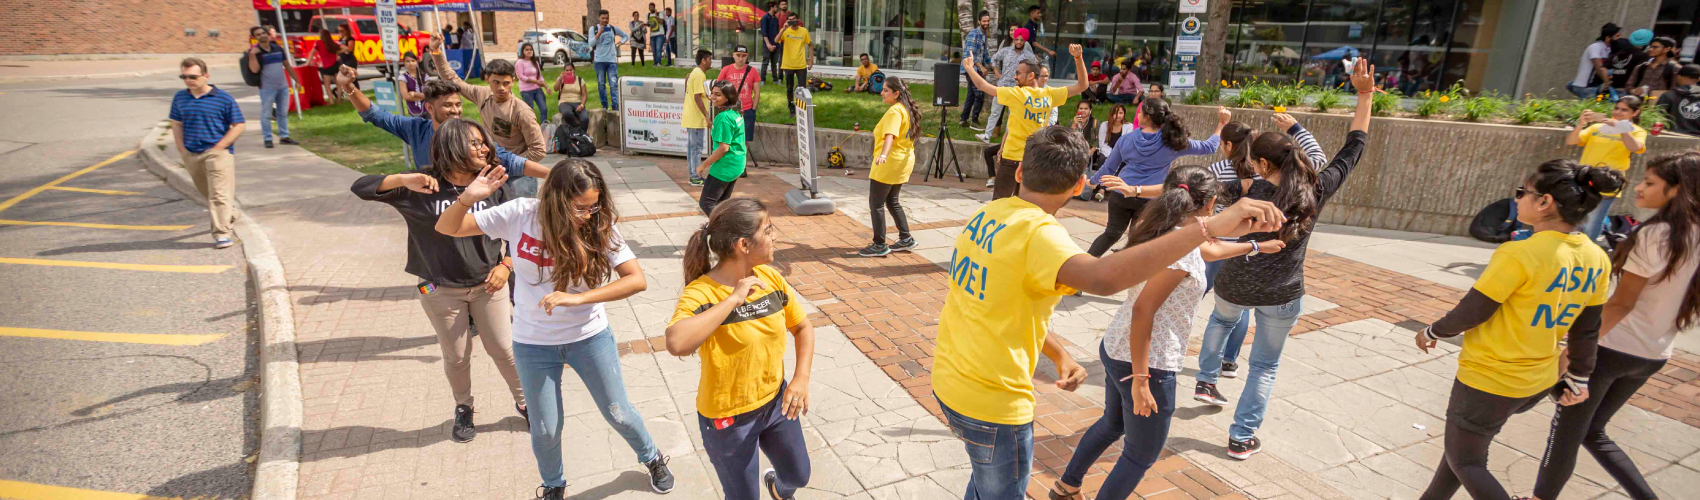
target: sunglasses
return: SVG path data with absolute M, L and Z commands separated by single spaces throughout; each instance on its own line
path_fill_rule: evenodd
M 206 75 L 198 75 L 180 74 L 179 77 L 182 80 L 196 80 L 201 78 Z
M 1515 188 L 1514 195 L 1514 199 L 1520 199 L 1527 195 L 1538 195 L 1538 193 L 1525 187 L 1519 187 Z

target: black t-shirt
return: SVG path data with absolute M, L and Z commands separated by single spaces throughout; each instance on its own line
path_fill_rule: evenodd
M 1245 306 L 1270 306 L 1288 303 L 1304 295 L 1305 291 L 1303 272 L 1305 254 L 1312 228 L 1303 228 L 1294 241 L 1289 241 L 1282 251 L 1226 260 L 1214 284 L 1217 295 L 1230 303 Z M 1326 168 L 1318 172 L 1316 202 L 1319 213 L 1325 204 L 1339 189 L 1361 158 L 1368 136 L 1364 131 L 1351 131 L 1345 143 Z M 1224 183 L 1222 199 L 1227 203 L 1232 203 L 1242 196 L 1260 200 L 1270 200 L 1274 196 L 1277 186 L 1263 179 L 1256 179 L 1243 194 L 1239 182 Z M 1277 239 L 1278 233 L 1253 233 L 1242 237 L 1241 241 L 1267 241 Z
M 1611 77 L 1611 87 L 1623 89 L 1627 84 L 1632 70 L 1651 58 L 1644 51 L 1640 50 L 1624 39 L 1620 39 L 1613 42 L 1611 53 L 1604 62 Z
M 408 256 L 405 269 L 408 273 L 443 287 L 466 288 L 483 284 L 488 274 L 501 260 L 502 243 L 486 236 L 450 237 L 434 229 L 442 210 L 454 203 L 461 189 L 438 175 L 439 192 L 428 194 L 414 192 L 404 187 L 382 192 L 377 191 L 386 175 L 374 174 L 356 179 L 350 190 L 361 199 L 386 203 L 394 207 L 402 216 L 408 228 Z M 471 208 L 473 212 L 497 206 L 513 198 L 510 185 L 504 184 L 497 192 Z M 436 176 L 426 171 L 415 172 Z

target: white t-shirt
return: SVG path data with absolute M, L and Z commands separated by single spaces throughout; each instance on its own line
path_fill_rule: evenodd
M 1154 314 L 1148 358 L 1148 368 L 1176 372 L 1181 372 L 1197 307 L 1205 292 L 1205 264 L 1199 250 L 1195 249 L 1168 267 L 1188 273 Z M 1134 304 L 1144 287 L 1143 283 L 1128 291 L 1128 296 L 1111 321 L 1103 339 L 1104 349 L 1111 359 L 1131 363 L 1130 331 Z
M 1695 255 L 1692 250 L 1668 280 L 1656 281 L 1669 264 L 1666 250 L 1669 226 L 1663 223 L 1653 223 L 1639 228 L 1638 242 L 1623 268 L 1626 272 L 1645 277 L 1648 281 L 1632 311 L 1619 322 L 1614 329 L 1602 336 L 1598 345 L 1634 356 L 1651 359 L 1667 359 L 1672 355 L 1674 338 L 1679 332 L 1676 327 L 1676 320 L 1689 284 L 1700 264 L 1700 255 Z M 1700 246 L 1700 240 L 1689 244 L 1690 249 Z
M 549 275 L 552 262 L 541 239 L 542 233 L 538 218 L 538 198 L 518 198 L 495 207 L 473 213 L 474 221 L 486 235 L 508 241 L 513 258 L 514 274 L 509 283 L 515 288 L 512 341 L 519 343 L 537 345 L 561 345 L 587 339 L 609 328 L 607 315 L 601 303 L 555 308 L 551 316 L 537 306 L 546 295 L 555 290 Z M 605 253 L 611 268 L 636 258 L 616 228 L 611 240 L 618 248 Z M 581 293 L 596 287 L 574 284 L 567 291 L 571 293 Z
M 1604 42 L 1596 41 L 1586 47 L 1581 56 L 1576 77 L 1573 79 L 1572 84 L 1579 87 L 1586 87 L 1594 72 L 1593 59 L 1605 59 L 1609 57 L 1610 53 L 1609 47 Z

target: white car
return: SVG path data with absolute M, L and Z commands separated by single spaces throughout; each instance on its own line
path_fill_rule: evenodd
M 533 43 L 539 57 L 555 64 L 565 65 L 570 52 L 571 57 L 577 61 L 590 61 L 592 57 L 592 51 L 587 37 L 573 30 L 565 29 L 542 29 L 538 30 L 528 30 L 523 33 L 516 46 L 516 57 L 520 47 L 527 43 Z

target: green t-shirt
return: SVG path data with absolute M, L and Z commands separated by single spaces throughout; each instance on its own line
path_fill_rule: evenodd
M 728 150 L 710 169 L 709 175 L 724 182 L 733 182 L 745 172 L 746 141 L 744 124 L 742 114 L 736 110 L 728 109 L 717 114 L 713 120 L 710 149 L 717 149 L 720 142 L 728 145 Z

